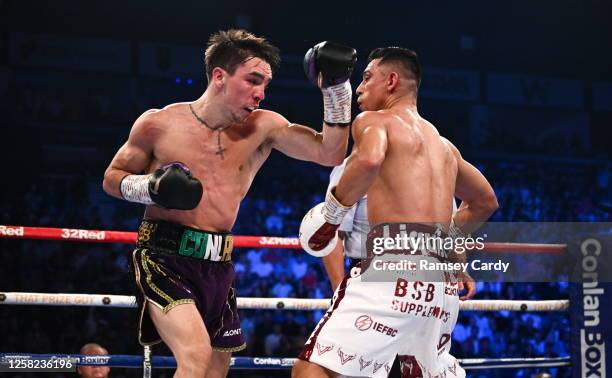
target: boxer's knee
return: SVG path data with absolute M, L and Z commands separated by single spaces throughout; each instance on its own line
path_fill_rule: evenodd
M 316 364 L 298 359 L 294 365 L 292 369 L 291 376 L 293 378 L 322 378 L 337 377 L 338 375 Z
M 298 378 L 302 376 L 304 368 L 304 361 L 298 359 L 294 365 L 291 371 L 291 378 Z
M 217 351 L 213 351 L 208 368 L 206 378 L 223 378 L 227 376 L 229 370 L 229 366 L 231 361 L 231 353 Z
M 191 377 L 200 376 L 204 376 L 209 366 L 212 354 L 212 350 L 211 346 L 204 343 L 200 343 L 184 347 L 174 352 L 177 363 L 178 369 L 177 373 L 181 373 Z
M 291 376 L 293 378 L 300 378 L 307 377 L 310 363 L 306 361 L 298 359 L 294 365 L 292 369 Z

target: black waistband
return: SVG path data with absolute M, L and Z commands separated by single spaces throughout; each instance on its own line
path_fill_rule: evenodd
M 150 220 L 144 219 L 141 223 L 138 230 L 137 246 L 140 248 L 146 248 L 159 253 L 195 258 L 195 259 L 219 262 L 227 261 L 231 261 L 231 255 L 233 247 L 233 236 L 229 233 L 217 233 L 197 229 L 171 222 L 156 220 Z

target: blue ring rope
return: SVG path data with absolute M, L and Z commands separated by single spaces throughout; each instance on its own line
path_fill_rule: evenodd
M 133 355 L 117 355 L 97 356 L 74 354 L 40 354 L 18 353 L 0 353 L 0 363 L 12 359 L 36 359 L 40 360 L 69 359 L 78 366 L 104 366 L 128 368 L 143 368 L 143 356 Z M 525 368 L 570 366 L 570 356 L 551 358 L 510 358 L 488 359 L 462 359 L 458 360 L 462 367 L 467 370 L 473 369 L 502 368 Z M 295 358 L 255 357 L 232 357 L 229 369 L 252 369 L 283 370 L 291 368 L 296 360 Z M 153 368 L 176 368 L 176 359 L 171 356 L 152 356 L 151 360 Z

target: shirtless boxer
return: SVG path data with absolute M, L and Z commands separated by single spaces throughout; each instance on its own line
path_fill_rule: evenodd
M 208 85 L 202 96 L 193 102 L 172 104 L 160 110 L 146 111 L 134 124 L 127 141 L 118 151 L 105 173 L 103 186 L 106 192 L 118 198 L 147 205 L 138 233 L 137 247 L 132 256 L 132 267 L 139 290 L 140 321 L 139 340 L 142 345 L 152 345 L 164 340 L 178 361 L 175 377 L 221 377 L 227 374 L 231 352 L 243 349 L 245 344 L 241 333 L 233 284 L 235 271 L 231 262 L 232 238 L 229 232 L 235 223 L 240 203 L 246 194 L 258 170 L 274 148 L 291 157 L 330 166 L 340 164 L 346 152 L 350 119 L 351 89 L 349 79 L 356 57 L 355 49 L 325 41 L 309 50 L 305 58 L 309 79 L 321 87 L 324 99 L 324 121 L 322 134 L 307 127 L 291 123 L 277 113 L 258 109 L 265 96 L 265 90 L 279 61 L 278 49 L 263 39 L 242 30 L 231 30 L 213 34 L 204 55 Z
M 364 247 L 370 228 L 367 215 L 367 194 L 358 201 L 344 217 L 338 229 L 338 242 L 329 255 L 321 257 L 333 290 L 339 287 L 346 273 L 344 267 L 344 257 L 351 258 L 350 269 L 354 270 L 358 269 L 357 264 L 363 259 L 367 257 Z M 449 307 L 447 311 L 452 314 L 447 321 L 443 323 L 438 338 L 445 334 L 450 336 L 456 324 L 459 307 L 458 292 L 453 282 L 448 283 Z M 394 363 L 388 377 L 396 377 L 409 378 L 416 377 L 416 366 L 413 356 L 399 356 L 399 364 Z M 347 159 L 341 165 L 334 167 L 330 176 L 328 191 L 337 185 L 346 167 Z M 465 286 L 467 290 L 466 295 L 462 296 L 462 300 L 468 299 L 475 294 L 475 283 L 470 280 L 466 282 L 459 282 L 459 291 Z M 445 352 L 450 352 L 451 344 L 450 338 L 442 346 Z M 453 197 L 452 204 L 452 215 L 457 211 L 456 203 Z M 350 274 L 356 276 L 354 271 Z
M 329 255 L 322 257 L 323 264 L 329 279 L 333 292 L 339 286 L 346 273 L 344 267 L 344 258 L 347 257 L 351 259 L 351 267 L 360 260 L 366 258 L 366 251 L 362 248 L 370 230 L 370 227 L 367 215 L 367 194 L 355 203 L 343 218 L 341 223 L 338 228 L 338 242 Z M 330 179 L 327 190 L 328 192 L 337 185 L 346 167 L 348 157 L 341 165 L 334 167 L 330 175 Z M 454 198 L 452 201 L 453 210 L 453 214 L 458 210 Z M 468 299 L 472 290 L 470 287 L 468 295 L 462 299 Z
M 420 67 L 415 53 L 406 49 L 393 47 L 373 50 L 357 91 L 359 108 L 364 111 L 353 122 L 354 147 L 345 171 L 336 187 L 328 192 L 325 203 L 316 207 L 306 215 L 300 228 L 302 245 L 310 254 L 325 255 L 333 249 L 336 231 L 344 216 L 356 202 L 368 193 L 368 222 L 373 226 L 384 223 L 423 224 L 422 228 L 433 234 L 437 230 L 424 224 L 441 224 L 452 236 L 472 232 L 493 213 L 498 206 L 494 191 L 481 173 L 462 158 L 458 150 L 447 140 L 441 137 L 434 126 L 419 116 L 417 109 L 417 93 L 421 75 Z M 398 293 L 395 282 L 363 282 L 358 272 L 353 276 L 347 276 L 336 292 L 333 303 L 307 342 L 292 372 L 292 377 L 333 377 L 338 375 L 386 377 L 396 354 L 414 356 L 412 373 L 416 376 L 466 376 L 453 357 L 444 350 L 446 337 L 438 338 L 446 317 L 404 313 L 391 305 Z M 428 294 L 440 315 L 450 304 L 444 293 L 445 281 L 427 283 Z M 451 218 L 454 194 L 462 200 L 457 213 Z

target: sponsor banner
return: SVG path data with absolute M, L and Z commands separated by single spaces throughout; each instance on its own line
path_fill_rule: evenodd
M 24 235 L 24 227 L 20 226 L 10 226 L 0 225 L 0 235 L 5 236 L 16 236 L 23 237 Z
M 234 329 L 225 331 L 223 335 L 223 337 L 229 337 L 239 335 L 241 334 L 241 328 L 237 328 L 239 329 Z
M 78 240 L 105 240 L 105 231 L 101 231 L 80 229 L 70 229 L 62 228 L 61 231 L 61 237 L 65 239 Z
M 64 306 L 77 305 L 93 305 L 99 302 L 98 298 L 96 296 L 85 294 L 80 295 L 78 294 L 65 294 L 47 295 L 35 293 L 15 293 L 13 299 L 21 304 L 32 303 L 30 304 L 51 305 L 59 305 Z
M 85 355 L 78 358 L 78 364 L 80 365 L 97 366 L 106 366 L 108 365 L 111 358 L 110 356 L 91 356 Z
M 584 108 L 584 82 L 577 80 L 557 79 L 523 75 L 501 74 L 496 74 L 492 73 L 487 75 L 487 97 L 489 102 L 512 105 L 526 105 L 548 107 L 554 107 L 580 110 Z
M 257 366 L 278 367 L 288 367 L 293 366 L 296 359 L 294 358 L 268 358 L 254 357 L 253 360 L 253 365 Z
M 366 331 L 371 330 L 382 334 L 387 336 L 394 337 L 397 335 L 398 331 L 397 329 L 388 326 L 375 320 L 369 315 L 362 315 L 357 317 L 354 323 L 355 328 L 361 331 Z
M 0 305 L 8 304 L 9 305 L 28 305 L 33 304 L 55 306 L 93 306 L 98 307 L 109 306 L 113 307 L 136 308 L 136 303 L 135 298 L 131 296 L 117 295 L 85 294 L 59 294 L 39 293 L 17 292 L 0 292 Z
M 297 238 L 275 237 L 270 237 L 264 236 L 260 238 L 259 243 L 260 245 L 271 246 L 300 246 L 299 241 Z
M 14 65 L 21 66 L 70 69 L 99 72 L 109 72 L 123 74 L 130 74 L 131 58 L 130 42 L 126 41 L 120 41 L 88 38 L 22 33 L 11 33 L 9 37 L 9 62 Z
M 612 283 L 601 278 L 606 276 L 612 267 L 609 263 L 609 257 L 611 250 L 612 236 L 609 229 L 604 232 L 585 232 L 580 239 L 568 245 L 568 252 L 578 261 L 578 267 L 574 273 L 582 277 L 582 281 L 570 284 L 571 351 L 572 361 L 572 377 L 577 378 L 605 378 L 612 367 L 612 352 L 609 347 L 612 342 L 612 324 L 609 320 L 612 316 Z
M 473 101 L 480 101 L 480 73 L 473 71 L 436 68 L 424 69 L 422 86 L 419 90 L 419 95 L 426 98 Z

